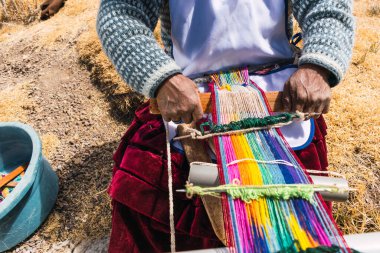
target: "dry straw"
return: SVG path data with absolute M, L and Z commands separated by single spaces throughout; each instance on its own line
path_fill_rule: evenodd
M 27 24 L 32 22 L 37 19 L 39 12 L 39 0 L 0 0 L 0 28 L 4 25 L 12 25 L 13 22 Z

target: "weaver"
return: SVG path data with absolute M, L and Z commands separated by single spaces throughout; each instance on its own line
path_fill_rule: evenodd
M 321 189 L 325 191 L 340 191 L 335 187 L 313 185 L 309 177 L 280 132 L 276 127 L 281 126 L 295 119 L 302 120 L 303 114 L 283 114 L 276 117 L 267 106 L 265 98 L 259 88 L 250 82 L 247 69 L 212 76 L 213 81 L 210 85 L 213 104 L 212 123 L 203 123 L 201 136 L 191 135 L 185 137 L 196 139 L 213 138 L 219 173 L 220 186 L 214 187 L 199 187 L 189 183 L 185 186 L 189 198 L 195 195 L 221 197 L 222 201 L 225 238 L 224 242 L 231 252 L 350 252 L 341 234 L 331 216 L 326 212 L 325 205 L 318 193 Z M 171 165 L 169 160 L 169 175 Z
M 104 49 L 121 76 L 132 89 L 150 99 L 155 99 L 162 116 L 149 114 L 148 103 L 138 109 L 114 156 L 115 163 L 112 180 L 109 190 L 113 205 L 112 218 L 112 228 L 109 252 L 163 252 L 224 247 L 213 231 L 204 206 L 198 197 L 187 199 L 184 193 L 172 192 L 169 208 L 168 191 L 184 188 L 189 170 L 183 150 L 174 142 L 169 156 L 165 151 L 176 131 L 177 123 L 197 123 L 203 115 L 199 92 L 209 93 L 207 83 L 190 80 L 202 78 L 212 73 L 248 66 L 251 80 L 259 85 L 266 92 L 283 92 L 284 111 L 292 111 L 326 113 L 329 108 L 332 87 L 338 84 L 347 69 L 352 50 L 354 25 L 352 13 L 352 1 L 347 0 L 337 1 L 326 0 L 306 1 L 198 0 L 161 0 L 157 1 L 141 0 L 101 0 L 97 25 L 97 30 Z M 326 128 L 324 120 L 320 117 L 283 127 L 281 132 L 302 163 L 309 169 L 324 171 L 328 168 L 325 140 Z M 206 134 L 195 131 L 187 133 L 196 137 L 181 140 L 198 142 L 197 152 L 202 147 L 210 134 L 223 135 L 224 128 L 216 120 Z M 297 20 L 302 31 L 303 49 L 295 47 L 301 38 L 300 34 L 292 34 L 292 19 Z M 152 32 L 160 19 L 163 48 L 157 44 Z M 205 198 L 215 198 L 207 195 L 212 189 L 200 189 L 195 186 L 191 189 L 193 194 L 203 194 Z M 236 185 L 242 181 L 234 180 L 234 185 L 222 183 L 228 193 L 235 192 Z M 168 169 L 173 173 L 172 187 L 168 187 Z M 228 246 L 241 245 L 229 236 Z M 228 89 L 235 81 L 231 80 L 220 85 Z M 165 135 L 164 123 L 169 125 L 170 135 Z M 252 192 L 248 194 L 240 189 L 237 195 L 251 196 Z M 238 162 L 235 168 L 251 162 Z M 223 132 L 212 133 L 215 126 Z M 173 160 L 169 169 L 165 160 Z M 243 121 L 244 126 L 254 123 Z M 227 232 L 234 233 L 231 225 Z M 172 217 L 169 225 L 169 209 Z M 232 128 L 240 127 L 233 123 Z

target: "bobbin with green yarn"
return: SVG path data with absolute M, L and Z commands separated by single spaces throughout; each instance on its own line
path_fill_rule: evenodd
M 211 196 L 219 196 L 223 192 L 227 193 L 233 199 L 240 199 L 249 205 L 253 200 L 257 200 L 260 198 L 269 198 L 281 200 L 288 200 L 292 198 L 301 198 L 306 200 L 315 205 L 314 197 L 313 199 L 314 193 L 319 191 L 336 192 L 342 191 L 338 187 L 332 186 L 308 184 L 285 184 L 256 186 L 250 185 L 240 185 L 239 182 L 234 183 L 222 185 L 215 187 L 205 187 L 195 186 L 189 183 L 186 186 L 186 194 L 188 198 L 192 198 L 193 195 L 204 196 L 208 195 Z
M 282 123 L 287 123 L 291 121 L 295 118 L 299 118 L 299 115 L 294 113 L 283 113 L 276 115 L 272 116 L 268 116 L 261 118 L 248 118 L 238 121 L 233 121 L 227 124 L 214 125 L 212 122 L 206 122 L 201 124 L 200 129 L 203 136 L 206 132 L 205 127 L 209 128 L 208 133 L 219 133 L 239 130 L 252 128 L 257 127 L 261 127 L 270 126 Z

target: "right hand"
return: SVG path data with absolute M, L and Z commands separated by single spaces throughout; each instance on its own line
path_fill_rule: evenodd
M 156 94 L 157 101 L 158 107 L 164 120 L 168 122 L 171 121 L 181 121 L 189 125 L 191 122 L 195 122 L 202 118 L 203 112 L 199 97 L 199 93 L 196 84 L 190 79 L 181 74 L 176 75 L 171 77 L 164 81 L 164 82 L 159 88 Z

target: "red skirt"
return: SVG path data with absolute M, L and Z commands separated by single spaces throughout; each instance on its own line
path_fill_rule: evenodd
M 167 166 L 165 129 L 160 115 L 149 114 L 149 106 L 147 102 L 136 111 L 134 120 L 122 140 L 114 156 L 115 165 L 113 171 L 113 177 L 109 189 L 109 193 L 112 199 L 113 206 L 112 217 L 112 229 L 109 248 L 109 252 L 170 252 L 169 209 L 167 179 Z M 176 237 L 176 251 L 223 247 L 222 243 L 218 240 L 213 231 L 206 212 L 199 198 L 188 199 L 182 194 L 175 193 L 174 198 Z M 321 170 L 326 170 L 328 165 L 325 137 L 326 133 L 326 124 L 321 116 L 315 123 L 315 135 L 311 144 L 307 148 L 295 152 L 299 159 L 308 169 Z M 171 155 L 173 175 L 173 189 L 183 188 L 188 176 L 189 168 L 184 156 L 180 151 L 173 150 Z

